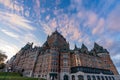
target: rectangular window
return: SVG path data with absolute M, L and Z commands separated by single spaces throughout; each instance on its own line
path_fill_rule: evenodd
M 63 57 L 64 58 L 68 58 L 68 54 L 64 54 Z

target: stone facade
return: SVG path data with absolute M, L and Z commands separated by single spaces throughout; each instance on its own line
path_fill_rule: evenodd
M 42 47 L 34 47 L 33 49 L 33 43 L 27 43 L 12 59 L 12 60 L 9 64 L 13 71 L 17 71 L 22 73 L 24 76 L 33 77 L 37 77 L 44 78 L 48 80 L 73 80 L 71 77 L 72 74 L 76 74 L 76 75 L 80 72 L 85 73 L 89 73 L 104 74 L 104 73 L 107 75 L 118 75 L 118 73 L 111 59 L 108 51 L 96 43 L 95 42 L 94 47 L 90 52 L 84 44 L 82 44 L 81 48 L 77 48 L 76 44 L 74 50 L 70 50 L 69 45 L 69 44 L 63 36 L 57 31 L 54 31 L 51 36 L 48 36 L 46 42 L 44 43 Z M 90 71 L 93 70 L 95 71 Z

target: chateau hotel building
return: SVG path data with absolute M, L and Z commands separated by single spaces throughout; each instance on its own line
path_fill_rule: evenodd
M 120 77 L 118 76 L 118 72 L 111 59 L 110 56 L 109 52 L 101 46 L 100 46 L 96 43 L 94 43 L 94 46 L 92 50 L 90 51 L 88 51 L 88 49 L 83 43 L 80 49 L 75 44 L 75 48 L 72 50 L 70 50 L 69 45 L 69 44 L 63 36 L 56 30 L 57 31 L 53 32 L 49 37 L 48 35 L 46 42 L 41 46 L 43 47 L 32 47 L 33 43 L 27 43 L 16 55 L 11 58 L 9 65 L 12 69 L 12 71 L 22 72 L 23 76 L 34 77 L 44 78 L 48 80 L 120 80 Z

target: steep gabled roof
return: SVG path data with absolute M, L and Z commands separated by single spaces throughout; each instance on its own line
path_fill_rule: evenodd
M 93 51 L 95 51 L 95 53 L 109 53 L 106 48 L 105 50 L 102 46 L 98 45 L 95 41 Z

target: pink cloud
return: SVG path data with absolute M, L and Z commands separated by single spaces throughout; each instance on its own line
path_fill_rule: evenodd
M 40 18 L 40 0 L 36 0 L 34 6 L 33 7 L 36 15 L 39 20 Z M 34 1 L 35 0 L 33 0 L 33 1 Z
M 8 31 L 4 29 L 0 30 L 7 35 L 14 38 L 19 38 L 19 34 L 18 36 L 17 34 L 10 31 Z
M 39 23 L 43 28 L 44 32 L 48 35 L 50 35 L 53 31 L 50 26 L 47 26 L 49 25 L 41 21 L 39 21 Z
M 110 13 L 107 19 L 107 27 L 110 29 L 108 30 L 115 31 L 119 31 L 120 33 L 120 13 L 119 15 L 120 11 L 120 5 L 119 5 L 117 6 L 116 6 L 114 10 Z
M 93 27 L 96 23 L 98 19 L 98 18 L 97 14 L 93 13 L 95 12 L 89 11 L 86 13 L 87 19 L 87 20 L 84 25 L 85 26 Z
M 59 16 L 60 20 L 58 23 L 60 27 L 60 30 L 65 37 L 68 37 L 69 35 L 69 39 L 72 40 L 78 40 L 81 36 L 82 33 L 80 32 L 79 27 L 79 22 L 76 22 L 76 21 L 75 17 L 69 17 L 69 16 L 65 14 L 61 16 Z
M 93 28 L 92 33 L 93 35 L 98 34 L 102 34 L 104 31 L 104 25 L 105 27 L 104 23 L 105 25 L 105 20 L 102 18 L 100 18 L 97 23 L 96 27 Z
M 50 18 L 50 15 L 47 15 L 46 18 L 47 22 Z
M 23 6 L 18 4 L 16 1 L 6 0 L 0 0 L 0 3 L 4 5 L 6 8 L 12 10 L 10 11 L 14 11 L 14 9 L 17 13 L 22 12 L 23 12 Z
M 9 27 L 17 27 L 17 28 L 25 30 L 27 29 L 29 30 L 33 30 L 37 29 L 29 24 L 30 23 L 32 22 L 23 17 L 16 14 L 9 13 L 1 12 L 0 13 L 0 18 L 1 16 L 0 21 L 3 21 L 5 23 L 6 22 L 12 26 Z M 17 19 L 17 20 L 16 21 L 16 19 Z M 16 25 L 17 25 L 18 26 L 16 26 Z
M 58 28 L 57 22 L 55 18 L 51 19 L 48 23 L 48 24 L 52 29 L 52 30 L 56 29 L 57 26 Z

